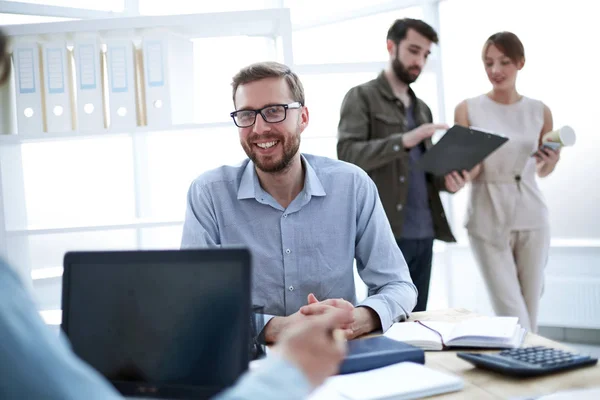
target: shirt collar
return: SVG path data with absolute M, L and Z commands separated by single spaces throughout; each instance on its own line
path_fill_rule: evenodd
M 310 196 L 326 196 L 326 193 L 322 184 L 315 171 L 303 155 L 301 155 L 302 162 L 305 167 L 305 179 L 303 192 L 304 191 Z
M 244 199 L 255 198 L 255 185 L 254 181 L 256 180 L 258 185 L 258 178 L 256 174 L 255 169 L 254 163 L 249 159 L 244 170 L 238 190 L 238 200 Z
M 253 198 L 258 198 L 260 193 L 264 191 L 260 185 L 254 163 L 250 160 L 249 160 L 244 170 L 238 190 L 237 200 Z M 309 196 L 325 196 L 326 194 L 322 184 L 315 171 L 305 157 L 301 154 L 301 161 L 305 168 L 305 178 L 303 192 Z

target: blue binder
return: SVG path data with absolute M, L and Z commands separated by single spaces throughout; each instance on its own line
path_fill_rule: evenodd
M 401 362 L 407 361 L 421 364 L 425 364 L 425 358 L 424 351 L 417 347 L 382 336 L 377 336 L 369 338 L 352 340 L 348 342 L 348 352 L 346 357 L 340 367 L 339 374 L 346 374 L 370 370 Z

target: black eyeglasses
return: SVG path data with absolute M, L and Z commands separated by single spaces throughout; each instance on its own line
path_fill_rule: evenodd
M 295 102 L 288 104 L 275 104 L 267 106 L 257 110 L 243 110 L 235 111 L 230 114 L 236 126 L 242 128 L 249 127 L 255 124 L 257 114 L 260 113 L 265 122 L 272 123 L 282 122 L 286 119 L 287 113 L 287 109 L 297 109 L 302 107 L 301 102 Z

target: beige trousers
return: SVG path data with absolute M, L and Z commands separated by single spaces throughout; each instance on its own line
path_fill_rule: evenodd
M 539 301 L 543 291 L 544 279 L 544 271 L 547 261 L 550 242 L 550 232 L 548 228 L 536 230 L 514 231 L 509 234 L 504 245 L 493 244 L 473 235 L 469 235 L 471 248 L 487 286 L 490 297 L 495 313 L 500 316 L 515 316 L 519 318 L 519 322 L 523 328 L 532 332 L 537 332 L 537 322 Z

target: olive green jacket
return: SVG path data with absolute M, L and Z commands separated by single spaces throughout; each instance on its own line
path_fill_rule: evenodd
M 350 89 L 343 100 L 338 132 L 337 154 L 339 159 L 355 164 L 365 170 L 373 180 L 378 188 L 380 197 L 394 234 L 396 238 L 401 238 L 404 219 L 403 211 L 407 196 L 408 187 L 409 152 L 403 148 L 402 135 L 407 131 L 404 105 L 393 93 L 383 72 L 375 79 Z M 448 224 L 439 194 L 440 190 L 445 190 L 444 178 L 426 174 L 430 206 L 436 239 L 451 242 L 456 241 Z M 432 115 L 428 106 L 409 89 L 409 93 L 413 100 L 416 126 L 432 122 Z M 428 139 L 424 142 L 427 150 L 432 146 L 432 140 Z

